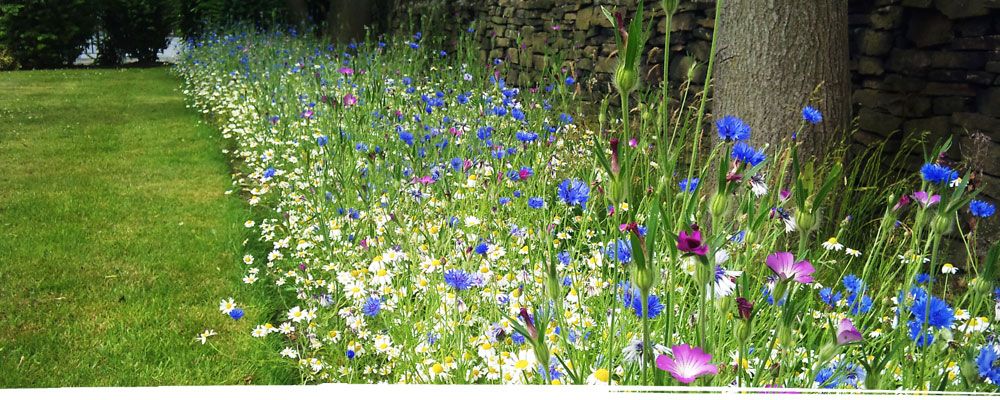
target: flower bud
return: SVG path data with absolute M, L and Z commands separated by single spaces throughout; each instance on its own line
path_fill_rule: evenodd
M 673 15 L 677 9 L 679 4 L 679 0 L 661 0 L 661 5 L 667 15 Z
M 628 95 L 636 89 L 637 89 L 639 81 L 638 79 L 639 75 L 636 66 L 631 66 L 624 62 L 620 62 L 614 76 L 614 83 L 617 90 L 623 95 Z
M 723 193 L 717 193 L 712 196 L 710 203 L 710 212 L 714 218 L 719 218 L 727 212 L 729 203 L 729 199 L 727 195 Z
M 952 221 L 947 214 L 942 212 L 937 214 L 933 219 L 931 229 L 935 232 L 939 234 L 945 234 L 949 233 L 953 225 Z
M 817 220 L 816 216 L 805 211 L 800 209 L 795 211 L 795 222 L 799 229 L 804 232 L 809 232 L 818 227 Z

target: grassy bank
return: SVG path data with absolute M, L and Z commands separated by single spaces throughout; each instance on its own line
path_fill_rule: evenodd
M 0 153 L 4 166 L 0 181 L 0 326 L 0 387 L 123 386 L 261 383 L 283 383 L 292 378 L 285 366 L 260 362 L 275 352 L 272 343 L 251 338 L 248 333 L 272 307 L 262 286 L 241 286 L 242 267 L 239 262 L 247 231 L 242 225 L 250 213 L 236 197 L 223 194 L 232 186 L 228 167 L 215 131 L 199 122 L 199 114 L 186 108 L 176 80 L 166 68 L 149 69 L 0 72 Z M 248 316 L 236 322 L 217 310 L 218 300 L 236 293 Z M 206 328 L 219 333 L 203 345 L 194 338 Z

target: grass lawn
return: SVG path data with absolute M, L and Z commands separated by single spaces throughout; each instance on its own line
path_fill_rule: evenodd
M 262 285 L 242 285 L 242 243 L 248 232 L 242 225 L 251 213 L 237 197 L 223 193 L 231 187 L 230 168 L 220 151 L 221 139 L 194 111 L 185 108 L 177 79 L 165 68 L 146 69 L 0 72 L 0 281 L 0 387 L 135 386 L 261 383 L 290 383 L 297 378 L 287 364 L 258 362 L 274 359 L 277 344 L 249 337 L 253 327 L 268 320 L 270 310 L 278 308 Z M 248 313 L 237 322 L 217 311 L 220 299 L 232 296 Z M 204 345 L 193 339 L 206 328 L 219 332 Z

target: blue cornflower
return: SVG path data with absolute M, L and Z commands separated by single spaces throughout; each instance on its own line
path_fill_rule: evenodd
M 920 170 L 923 179 L 931 183 L 940 184 L 944 184 L 950 182 L 958 177 L 958 173 L 950 168 L 933 163 L 927 163 L 922 166 Z
M 538 134 L 533 132 L 518 131 L 516 134 L 516 138 L 520 141 L 526 143 L 533 142 L 538 139 Z
M 567 76 L 565 80 L 565 84 L 567 85 L 571 85 L 575 83 L 576 82 L 574 78 L 571 76 Z
M 520 121 L 524 121 L 525 119 L 525 115 L 523 111 L 519 108 L 513 108 L 511 112 L 511 117 L 516 120 Z
M 740 141 L 749 139 L 751 130 L 752 129 L 739 118 L 731 115 L 726 115 L 716 122 L 716 125 L 720 138 L 726 141 Z
M 923 295 L 916 298 L 910 308 L 910 312 L 915 322 L 928 325 L 935 328 L 950 328 L 954 320 L 954 312 L 944 300 L 930 295 Z
M 487 243 L 483 242 L 480 242 L 475 248 L 474 250 L 476 254 L 483 255 L 487 252 L 489 247 Z
M 347 350 L 345 353 L 346 357 L 350 360 L 352 360 L 356 355 L 355 351 L 353 350 Z
M 995 346 L 988 344 L 982 347 L 976 360 L 977 367 L 980 378 L 988 378 L 995 385 L 1000 386 L 1000 357 Z
M 866 313 L 870 311 L 873 305 L 873 301 L 869 296 L 860 294 L 860 292 L 853 292 L 848 295 L 847 301 L 849 305 L 851 314 L 856 315 Z
M 491 136 L 493 131 L 493 128 L 489 126 L 485 127 L 480 127 L 477 131 L 477 137 L 481 140 L 485 141 L 489 139 L 490 139 Z
M 525 337 L 519 333 L 515 332 L 514 331 L 511 335 L 511 339 L 515 344 L 520 345 L 525 343 Z
M 264 178 L 271 178 L 275 175 L 276 171 L 273 167 L 270 167 L 266 169 L 263 175 Z
M 545 205 L 545 200 L 540 197 L 533 197 L 528 199 L 528 205 L 530 208 L 537 209 L 543 208 Z
M 744 142 L 739 142 L 732 148 L 731 157 L 735 160 L 755 166 L 756 166 L 766 160 L 766 156 L 762 151 L 758 151 L 748 144 Z
M 699 184 L 700 178 L 692 178 L 690 179 L 684 179 L 679 182 L 681 192 L 694 192 Z
M 511 201 L 512 200 L 508 197 L 500 197 L 498 201 L 501 206 L 509 204 Z
M 632 308 L 634 314 L 638 317 L 642 317 L 641 291 L 638 288 L 629 283 L 623 283 L 620 285 L 625 288 L 622 299 L 625 306 Z M 647 310 L 646 317 L 651 319 L 659 316 L 665 307 L 656 295 L 650 294 L 647 299 Z
M 381 309 L 381 300 L 377 297 L 369 297 L 366 301 L 362 307 L 363 314 L 369 317 L 374 317 L 378 315 Z
M 820 111 L 816 109 L 811 106 L 807 106 L 802 109 L 802 116 L 804 120 L 813 125 L 819 124 L 822 120 L 822 115 Z
M 842 279 L 845 288 L 850 292 L 860 292 L 864 290 L 864 284 L 862 280 L 853 274 L 849 274 Z
M 558 188 L 558 195 L 563 202 L 570 206 L 579 206 L 584 209 L 586 209 L 586 204 L 589 198 L 590 189 L 586 182 L 573 178 L 575 179 L 567 179 L 561 182 Z
M 462 93 L 457 96 L 457 100 L 459 104 L 463 105 L 467 103 L 468 103 L 470 96 L 466 93 Z
M 399 134 L 399 138 L 403 141 L 408 145 L 412 146 L 414 137 L 412 133 L 408 131 L 401 131 Z
M 444 279 L 447 284 L 457 290 L 467 290 L 471 286 L 472 282 L 471 276 L 466 271 L 462 270 L 451 269 L 444 272 Z
M 241 319 L 244 315 L 245 313 L 243 309 L 239 308 L 233 308 L 228 314 L 232 319 L 237 320 Z
M 462 169 L 464 163 L 463 159 L 459 157 L 454 157 L 450 162 L 450 164 L 453 170 L 458 171 Z
M 924 284 L 929 282 L 933 282 L 936 280 L 928 274 L 926 273 L 918 273 L 915 278 L 917 283 L 920 284 Z
M 975 217 L 982 218 L 988 218 L 995 214 L 996 209 L 994 205 L 988 202 L 980 200 L 972 200 L 969 205 L 969 210 L 971 214 Z
M 925 328 L 925 326 L 916 321 L 911 321 L 907 323 L 909 337 L 913 340 L 918 347 L 925 347 L 933 343 L 934 339 L 934 334 Z
M 819 290 L 820 299 L 826 304 L 831 307 L 836 307 L 837 302 L 842 298 L 843 294 L 840 292 L 833 292 L 832 288 L 825 287 Z
M 572 279 L 569 277 L 565 277 L 562 282 L 562 285 L 567 287 L 572 285 Z
M 563 251 L 557 254 L 557 259 L 564 265 L 569 265 L 571 260 L 571 258 L 568 252 L 567 251 Z
M 866 371 L 859 365 L 850 363 L 844 364 L 835 361 L 818 372 L 815 381 L 824 388 L 833 388 L 847 386 L 856 388 L 866 379 Z
M 323 136 L 319 136 L 317 139 L 317 144 L 320 146 L 325 146 L 328 142 L 328 137 L 324 135 Z
M 632 250 L 630 241 L 618 239 L 614 242 L 609 244 L 606 251 L 607 258 L 615 259 L 624 264 L 630 262 Z

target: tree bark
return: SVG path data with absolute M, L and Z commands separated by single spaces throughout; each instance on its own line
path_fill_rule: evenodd
M 824 156 L 835 142 L 847 133 L 851 118 L 847 0 L 724 0 L 720 23 L 713 100 L 713 115 L 716 119 L 729 114 L 739 117 L 752 127 L 751 141 L 758 146 L 768 142 L 772 148 L 791 135 L 802 123 L 801 109 L 806 105 L 811 105 L 823 113 L 823 122 L 815 127 L 810 127 L 798 135 L 802 155 Z
M 371 24 L 372 18 L 372 13 L 373 1 L 367 0 L 331 0 L 330 7 L 327 16 L 327 22 L 328 36 L 342 43 L 346 43 L 352 40 L 363 41 L 365 33 L 365 25 Z

